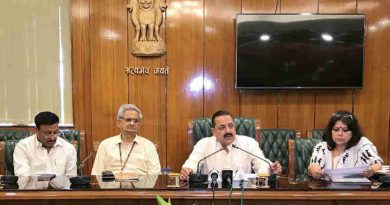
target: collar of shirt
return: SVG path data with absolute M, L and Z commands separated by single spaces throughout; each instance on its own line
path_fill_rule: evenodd
M 121 135 L 116 135 L 118 136 L 115 136 L 114 140 L 114 144 L 118 144 L 122 143 Z M 139 144 L 139 138 L 137 134 L 133 141 L 133 142 L 137 142 L 135 143 Z
M 240 145 L 237 145 L 237 134 L 233 142 L 226 147 L 227 149 L 228 151 L 229 149 L 229 153 L 231 152 L 233 148 L 232 145 L 234 144 L 238 146 Z M 214 150 L 218 150 L 222 148 L 222 146 L 220 142 L 218 141 L 216 137 L 215 136 L 216 143 L 216 147 L 215 145 L 216 149 Z
M 36 134 L 35 137 L 35 146 L 39 148 L 43 148 L 42 144 L 38 139 Z M 61 137 L 57 137 L 56 143 L 54 144 L 53 148 L 58 146 L 62 146 L 63 144 L 61 140 L 62 139 L 58 139 Z

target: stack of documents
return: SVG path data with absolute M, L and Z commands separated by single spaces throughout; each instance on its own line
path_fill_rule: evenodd
M 368 169 L 368 165 L 363 167 L 346 168 L 338 169 L 326 169 L 324 170 L 330 181 L 334 182 L 347 183 L 371 183 L 371 181 L 363 175 L 363 172 Z

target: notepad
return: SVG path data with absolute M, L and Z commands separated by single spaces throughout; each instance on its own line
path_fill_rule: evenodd
M 56 177 L 56 175 L 54 174 L 42 174 L 40 175 L 39 175 L 37 179 L 39 180 L 37 181 L 49 181 Z
M 139 176 L 138 174 L 130 173 L 115 173 L 115 181 L 139 181 Z

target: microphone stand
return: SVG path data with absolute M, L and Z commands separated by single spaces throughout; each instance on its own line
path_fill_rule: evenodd
M 88 156 L 82 161 L 78 167 L 78 168 L 80 175 L 81 176 L 77 176 L 70 178 L 70 181 L 73 186 L 86 186 L 90 185 L 91 177 L 89 176 L 83 176 L 83 172 L 82 169 L 85 165 L 88 160 L 94 156 L 94 152 L 90 152 Z
M 269 167 L 271 174 L 268 178 L 268 182 L 270 183 L 272 181 L 276 182 L 276 175 L 273 173 L 272 168 L 272 164 L 268 161 L 247 151 L 241 148 L 234 144 L 232 144 L 232 147 L 240 150 L 248 154 L 265 162 L 269 165 Z
M 189 174 L 189 182 L 192 183 L 203 183 L 207 181 L 208 175 L 206 174 L 201 174 L 200 169 L 200 162 L 217 153 L 223 150 L 223 148 L 220 149 L 214 152 L 199 160 L 197 166 L 197 170 L 196 174 Z

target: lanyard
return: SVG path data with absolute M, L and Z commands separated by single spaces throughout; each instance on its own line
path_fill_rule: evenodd
M 133 141 L 133 143 L 129 153 L 128 154 L 126 159 L 122 167 L 122 165 L 122 159 L 121 144 L 123 143 L 119 143 L 119 147 L 120 159 L 120 165 L 121 163 L 122 169 L 121 167 L 121 171 L 123 171 L 126 165 L 130 155 L 134 147 L 135 143 L 135 141 Z

